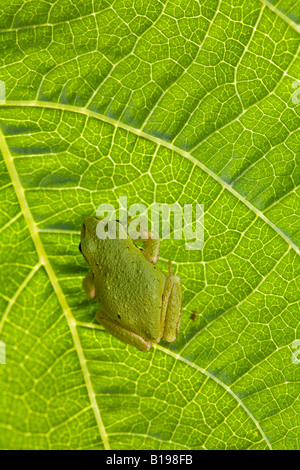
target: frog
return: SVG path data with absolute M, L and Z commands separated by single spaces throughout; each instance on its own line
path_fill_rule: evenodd
M 143 352 L 149 351 L 153 344 L 159 343 L 163 339 L 170 343 L 176 340 L 180 327 L 182 304 L 182 297 L 181 278 L 172 273 L 172 265 L 169 261 L 168 276 L 155 265 L 159 258 L 160 240 L 150 232 L 141 232 L 139 240 L 141 247 L 128 234 L 125 229 L 125 237 L 115 238 L 100 238 L 97 234 L 97 227 L 102 218 L 97 216 L 90 216 L 85 218 L 82 224 L 79 249 L 90 268 L 81 285 L 89 298 L 97 301 L 99 309 L 96 313 L 95 318 L 108 332 L 121 341 L 134 347 Z M 119 229 L 125 226 L 116 219 L 115 224 L 120 224 Z

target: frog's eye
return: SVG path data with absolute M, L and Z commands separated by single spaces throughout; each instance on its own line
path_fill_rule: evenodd
M 83 223 L 81 229 L 81 239 L 83 239 L 85 237 L 86 233 L 86 228 L 85 223 Z

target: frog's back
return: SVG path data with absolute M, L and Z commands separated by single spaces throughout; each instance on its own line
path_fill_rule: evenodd
M 99 240 L 98 262 L 94 273 L 96 284 L 96 296 L 102 312 L 110 318 L 126 328 L 151 341 L 157 342 L 162 337 L 161 311 L 162 299 L 166 277 L 157 267 L 151 264 L 128 236 L 127 239 L 111 239 Z

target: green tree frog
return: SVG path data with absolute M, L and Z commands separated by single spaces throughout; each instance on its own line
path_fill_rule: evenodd
M 160 241 L 149 234 L 147 238 L 143 238 L 141 233 L 141 241 L 147 248 L 138 248 L 130 237 L 126 234 L 124 239 L 98 238 L 96 231 L 100 219 L 96 217 L 87 217 L 83 223 L 81 231 L 81 240 L 79 248 L 90 268 L 88 273 L 83 281 L 83 287 L 90 299 L 96 298 L 100 308 L 96 314 L 96 319 L 113 335 L 120 340 L 146 352 L 150 349 L 153 343 L 158 343 L 162 338 L 171 343 L 177 338 L 181 317 L 181 305 L 182 295 L 180 278 L 172 274 L 170 263 L 168 277 L 154 265 L 158 260 Z M 116 224 L 120 224 L 117 220 Z

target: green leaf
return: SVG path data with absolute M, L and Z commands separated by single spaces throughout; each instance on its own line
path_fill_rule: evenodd
M 6 364 L 0 364 L 0 448 L 146 449 L 299 449 L 300 366 L 293 358 L 293 341 L 300 339 L 299 316 L 299 203 L 300 107 L 293 98 L 295 80 L 300 80 L 299 37 L 300 1 L 283 0 L 189 0 L 115 0 L 45 0 L 0 0 L 0 78 L 6 86 L 6 102 L 0 105 L 1 209 L 0 339 L 6 344 Z M 205 204 L 205 246 L 200 251 L 186 251 L 181 240 L 163 240 L 159 267 L 166 272 L 168 260 L 172 260 L 183 287 L 182 325 L 178 339 L 171 346 L 163 341 L 145 354 L 114 339 L 93 320 L 97 306 L 88 302 L 80 284 L 88 269 L 78 249 L 80 227 L 84 217 L 95 213 L 97 206 L 105 202 L 114 204 L 122 194 L 131 203 Z

